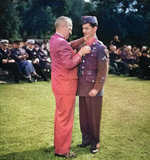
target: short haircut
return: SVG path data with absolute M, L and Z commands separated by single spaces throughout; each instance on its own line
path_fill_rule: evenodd
M 98 27 L 98 24 L 94 23 L 89 23 L 92 28 L 96 27 L 94 26 Z
M 62 17 L 57 18 L 55 22 L 55 28 L 57 28 L 63 23 L 68 26 L 71 24 L 72 24 L 72 20 L 69 18 L 64 16 L 60 16 Z

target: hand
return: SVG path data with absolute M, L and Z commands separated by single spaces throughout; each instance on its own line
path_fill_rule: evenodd
M 13 59 L 9 60 L 9 63 L 15 63 L 15 61 L 16 60 Z
M 17 57 L 20 59 L 22 59 L 22 55 L 21 55 Z
M 92 89 L 89 93 L 88 95 L 91 97 L 95 97 L 97 95 L 98 91 L 96 89 Z
M 89 46 L 86 46 L 82 47 L 79 51 L 79 52 L 81 55 L 85 55 L 90 53 L 91 49 Z

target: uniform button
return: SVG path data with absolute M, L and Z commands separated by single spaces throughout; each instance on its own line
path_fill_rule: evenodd
M 92 54 L 91 56 L 93 56 Z
M 81 61 L 84 62 L 85 62 L 85 60 Z
M 92 44 L 95 45 L 95 43 Z
M 81 67 L 84 68 L 84 66 Z
M 94 82 L 94 80 L 91 81 Z

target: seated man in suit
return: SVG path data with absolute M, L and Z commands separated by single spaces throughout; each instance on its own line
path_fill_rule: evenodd
M 8 50 L 8 45 L 9 41 L 5 39 L 3 40 L 1 40 L 0 43 L 1 44 L 0 51 L 0 67 L 5 70 L 6 69 L 11 70 L 14 77 L 15 83 L 19 83 L 19 77 L 20 73 L 18 65 L 13 58 L 12 60 L 11 57 L 11 53 L 9 49 Z
M 21 48 L 20 47 L 20 41 L 16 40 L 18 41 L 14 41 L 13 43 L 13 47 L 11 51 L 11 57 L 18 63 L 20 70 L 23 74 L 26 74 L 28 78 L 28 82 L 30 83 L 33 82 L 32 77 L 32 76 L 37 78 L 38 77 L 40 76 L 36 73 L 34 68 L 31 62 L 25 59 L 28 57 L 28 54 L 26 54 L 25 50 Z

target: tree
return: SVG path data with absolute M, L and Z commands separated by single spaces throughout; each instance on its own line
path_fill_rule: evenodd
M 149 0 L 121 0 L 92 0 L 92 2 L 94 2 L 96 6 L 96 14 L 95 14 L 98 18 L 100 24 L 98 32 L 98 36 L 108 45 L 112 36 L 112 39 L 114 35 L 118 35 L 121 39 L 122 43 L 131 44 L 137 44 L 140 46 L 147 43 L 148 42 L 148 38 L 150 25 L 150 16 L 149 18 L 150 9 Z
M 15 1 L 13 2 L 10 0 L 1 0 L 0 3 L 0 29 L 1 27 L 0 32 L 0 38 L 3 39 L 1 38 L 6 38 L 12 40 L 10 39 L 15 39 L 19 37 L 20 36 L 19 31 L 19 30 L 22 25 L 22 23 L 19 17 L 19 13 L 16 9 L 17 7 L 17 3 Z

